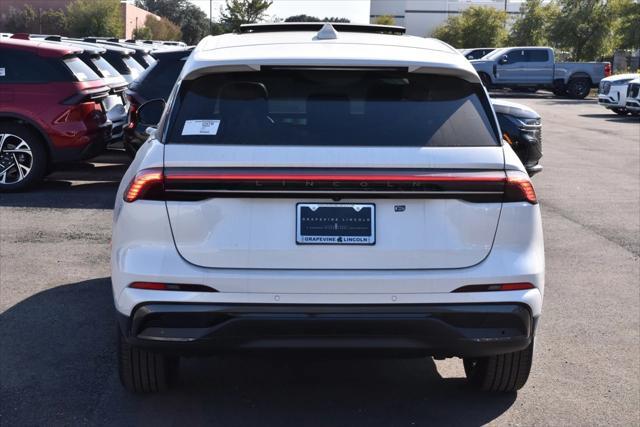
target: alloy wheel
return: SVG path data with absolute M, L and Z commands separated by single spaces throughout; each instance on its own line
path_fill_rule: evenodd
M 10 133 L 0 134 L 0 184 L 15 184 L 24 180 L 29 174 L 33 166 L 33 156 L 31 148 L 25 140 L 18 136 Z

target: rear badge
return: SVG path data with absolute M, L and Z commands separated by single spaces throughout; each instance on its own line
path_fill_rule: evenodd
M 404 205 L 395 205 L 394 207 L 394 211 L 397 212 L 404 212 L 406 210 L 406 206 Z

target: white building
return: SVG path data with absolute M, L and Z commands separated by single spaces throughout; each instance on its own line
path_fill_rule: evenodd
M 377 17 L 385 15 L 393 16 L 397 25 L 406 27 L 408 34 L 425 37 L 431 35 L 432 31 L 447 20 L 448 16 L 455 16 L 471 6 L 487 6 L 506 11 L 513 16 L 518 15 L 521 1 L 499 0 L 371 0 L 370 13 L 370 22 L 374 22 Z

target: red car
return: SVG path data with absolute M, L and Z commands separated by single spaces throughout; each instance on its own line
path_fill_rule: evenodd
M 77 55 L 83 51 L 74 47 L 41 42 L 3 38 L 0 42 L 0 192 L 23 190 L 41 181 L 55 163 L 82 159 L 94 156 L 103 150 L 110 137 L 112 126 L 100 101 L 109 95 L 109 87 Z

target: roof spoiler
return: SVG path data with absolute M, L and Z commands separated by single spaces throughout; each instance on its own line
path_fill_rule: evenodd
M 13 39 L 26 40 L 30 40 L 30 34 L 28 33 L 15 33 L 9 38 Z
M 379 34 L 402 35 L 406 33 L 405 27 L 368 24 L 357 24 L 329 22 L 309 22 L 299 23 L 293 22 L 291 23 L 250 24 L 244 24 L 240 26 L 239 34 L 248 33 L 283 32 L 300 31 L 310 31 L 317 32 L 321 30 L 326 24 L 330 24 L 336 31 Z

